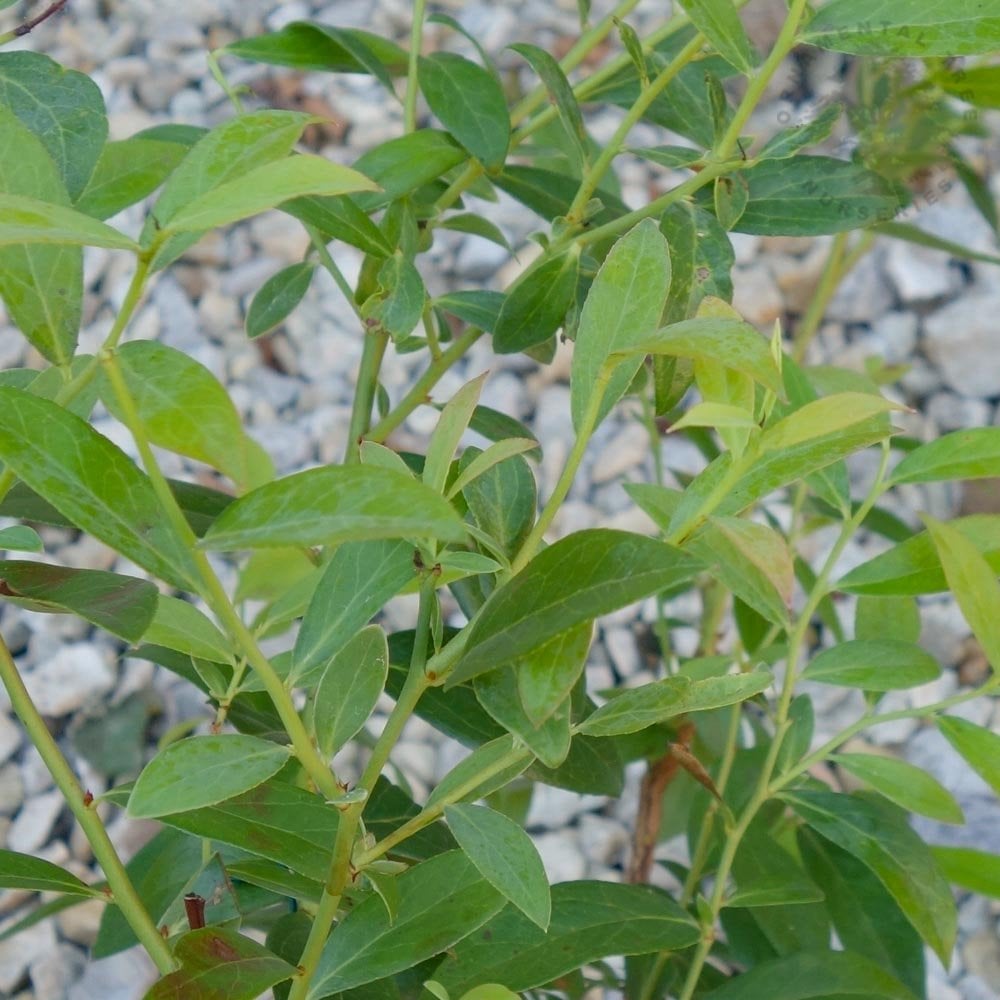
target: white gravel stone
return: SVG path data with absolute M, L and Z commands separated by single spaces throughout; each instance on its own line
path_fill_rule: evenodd
M 36 996 L 48 1000 L 65 1000 L 70 986 L 82 975 L 86 962 L 86 957 L 79 949 L 67 944 L 58 944 L 52 951 L 38 957 L 29 966 L 28 972 Z
M 586 873 L 587 863 L 573 830 L 562 829 L 554 832 L 542 834 L 533 838 L 544 866 L 549 882 L 554 883 L 577 880 L 583 878 Z
M 582 813 L 599 808 L 604 805 L 604 798 L 592 795 L 583 795 L 564 789 L 539 784 L 535 786 L 531 804 L 525 824 L 529 828 L 557 829 L 566 826 Z
M 996 318 L 1000 311 L 1000 291 L 986 295 L 967 295 L 949 304 L 925 318 L 923 346 L 928 358 L 938 367 L 947 386 L 959 395 L 976 398 L 1000 397 L 1000 339 L 997 335 Z
M 13 816 L 20 807 L 24 799 L 24 786 L 19 769 L 15 763 L 10 763 L 0 769 L 0 816 Z
M 604 643 L 610 657 L 620 676 L 629 677 L 639 672 L 641 662 L 635 634 L 632 630 L 621 628 L 608 629 L 604 636 Z
M 115 680 L 114 672 L 99 650 L 89 643 L 78 643 L 61 647 L 52 657 L 40 663 L 25 676 L 24 683 L 36 706 L 43 716 L 58 717 L 68 714 L 80 708 L 89 701 L 107 693 L 113 689 Z
M 67 1000 L 134 1000 L 142 996 L 158 977 L 154 966 L 143 950 L 136 947 L 104 959 L 90 962 L 81 977 L 68 991 Z
M 590 476 L 593 483 L 605 483 L 642 464 L 649 454 L 650 440 L 647 430 L 641 423 L 633 421 L 627 424 L 607 442 L 598 454 L 590 470 Z
M 0 764 L 7 762 L 20 746 L 22 741 L 22 733 L 18 723 L 4 712 L 0 711 Z
M 25 975 L 31 963 L 51 953 L 56 946 L 55 932 L 51 921 L 44 921 L 29 928 L 17 935 L 0 943 L 0 993 L 9 994 Z M 4 929 L 19 918 L 15 917 L 0 927 Z
M 46 843 L 54 825 L 64 806 L 63 794 L 56 789 L 27 800 L 14 819 L 7 836 L 7 844 L 10 849 L 24 853 L 30 853 L 35 851 Z

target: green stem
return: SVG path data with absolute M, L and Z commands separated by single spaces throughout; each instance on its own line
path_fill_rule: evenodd
M 369 430 L 379 371 L 389 337 L 383 329 L 376 327 L 365 334 L 348 435 L 347 451 L 345 457 L 345 463 L 360 462 L 360 443 Z
M 416 129 L 416 108 L 418 88 L 418 61 L 420 56 L 426 4 L 426 0 L 414 0 L 413 5 L 406 92 L 404 106 L 404 129 L 408 134 Z
M 104 874 L 115 901 L 132 930 L 163 976 L 178 967 L 170 949 L 138 895 L 100 819 L 31 699 L 5 642 L 0 637 L 0 678 L 9 696 L 11 704 L 85 835 Z
M 429 401 L 429 393 L 441 378 L 469 349 L 484 334 L 480 328 L 470 327 L 435 359 L 394 410 L 372 427 L 370 431 L 364 435 L 365 439 L 380 443 L 385 441 L 392 432 L 416 409 Z
M 202 583 L 200 594 L 228 633 L 230 638 L 260 677 L 282 721 L 298 759 L 318 789 L 331 800 L 341 795 L 341 787 L 312 742 L 284 684 L 235 610 L 204 552 L 197 548 L 197 539 L 184 516 L 153 454 L 134 400 L 129 391 L 115 353 L 107 350 L 101 354 L 101 363 L 110 382 L 164 514 L 180 538 L 187 542 Z
M 328 250 L 327 244 L 319 230 L 309 224 L 305 228 L 310 238 L 311 243 L 321 264 L 331 276 L 343 295 L 347 303 L 362 324 L 364 324 L 364 318 L 348 281 Z

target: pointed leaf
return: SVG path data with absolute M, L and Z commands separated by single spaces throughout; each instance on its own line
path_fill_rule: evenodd
M 136 818 L 152 818 L 213 805 L 252 789 L 277 773 L 290 757 L 290 749 L 249 735 L 223 735 L 191 738 L 172 744 L 158 754 L 144 769 L 134 785 L 128 804 L 129 813 Z
M 521 456 L 515 455 L 499 463 L 465 484 L 462 488 L 464 498 L 477 524 L 493 538 L 504 553 L 511 557 L 518 551 L 534 525 L 537 512 L 537 487 L 531 469 Z M 473 448 L 467 448 L 460 463 L 461 475 L 484 454 Z
M 445 817 L 460 847 L 487 881 L 531 920 L 544 931 L 548 928 L 551 912 L 550 890 L 541 858 L 532 841 L 520 826 L 502 814 L 484 806 L 470 805 L 451 805 L 446 808 Z
M 132 239 L 99 221 L 67 207 L 16 194 L 0 194 L 0 246 L 23 244 L 36 244 L 90 246 L 139 251 L 139 246 Z
M 694 25 L 703 34 L 718 53 L 739 71 L 746 73 L 753 69 L 757 60 L 732 0 L 681 0 L 681 5 Z
M 936 679 L 940 674 L 940 667 L 934 657 L 914 643 L 888 640 L 851 640 L 822 651 L 811 661 L 802 674 L 802 678 L 817 682 L 874 691 L 886 691 L 916 687 Z
M 357 906 L 338 924 L 326 943 L 307 996 L 309 1000 L 316 1000 L 405 970 L 450 948 L 480 927 L 503 907 L 504 897 L 489 884 L 462 852 L 452 851 L 416 865 L 398 878 L 399 906 L 395 921 L 391 922 L 380 899 L 373 896 Z
M 378 259 L 390 256 L 394 249 L 380 229 L 357 204 L 356 200 L 347 195 L 329 198 L 310 195 L 281 203 L 280 210 L 316 228 L 328 241 L 335 239 L 356 247 Z
M 506 734 L 480 746 L 470 755 L 459 762 L 433 789 L 427 801 L 428 807 L 445 802 L 475 801 L 504 785 L 524 771 L 532 760 L 530 753 L 524 751 L 519 754 L 515 752 L 515 742 L 512 736 Z M 486 773 L 492 773 L 496 776 L 477 783 L 477 778 Z M 473 790 L 454 797 L 467 785 L 471 785 Z M 505 760 L 509 760 L 510 764 L 498 771 Z
M 493 328 L 493 343 L 495 351 L 502 354 L 519 352 L 545 342 L 562 324 L 574 298 L 578 277 L 579 253 L 571 251 L 548 259 L 525 274 L 509 289 Z
M 931 850 L 946 878 L 954 884 L 978 894 L 994 898 L 1000 898 L 1000 857 L 988 852 L 970 848 L 939 846 L 932 846 Z
M 541 725 L 569 696 L 584 670 L 593 635 L 593 622 L 584 622 L 558 635 L 511 663 L 516 675 L 521 703 L 527 716 L 535 726 Z
M 443 408 L 436 427 L 428 444 L 423 471 L 423 482 L 437 493 L 443 493 L 450 466 L 460 441 L 468 426 L 477 403 L 486 377 L 484 373 L 463 386 Z
M 597 416 L 599 423 L 627 391 L 647 352 L 630 350 L 653 332 L 659 323 L 671 284 L 671 266 L 667 243 L 654 221 L 649 219 L 642 221 L 616 242 L 603 263 L 589 290 L 581 313 L 573 356 L 571 382 L 571 405 L 574 427 L 579 432 L 592 397 L 601 387 L 600 374 L 612 354 L 625 355 L 611 372 Z
M 1000 795 L 1000 735 L 959 717 L 949 716 L 942 716 L 935 720 L 941 732 L 963 758 L 996 792 Z
M 142 636 L 143 641 L 189 654 L 194 657 L 220 663 L 231 663 L 234 657 L 229 642 L 212 622 L 192 604 L 180 599 L 160 594 L 158 598 L 155 616 Z
M 908 408 L 877 395 L 855 392 L 843 392 L 821 398 L 802 406 L 766 430 L 761 440 L 762 451 L 781 451 L 862 422 L 871 417 L 894 410 L 904 410 Z
M 418 78 L 421 90 L 433 113 L 460 143 L 488 169 L 500 168 L 505 160 L 510 140 L 510 120 L 505 95 L 497 79 L 481 66 L 453 53 L 437 52 L 427 57 L 420 57 Z
M 0 888 L 26 890 L 36 892 L 54 891 L 77 896 L 104 898 L 104 894 L 99 890 L 91 888 L 74 875 L 51 862 L 25 854 L 0 849 Z
M 947 434 L 908 453 L 893 470 L 890 481 L 895 484 L 904 483 L 992 477 L 1000 477 L 1000 428 L 989 428 L 983 427 L 963 430 Z
M 382 693 L 388 673 L 388 650 L 385 634 L 379 626 L 374 625 L 363 629 L 332 658 L 317 686 L 313 711 L 313 727 L 319 749 L 328 759 L 357 734 L 369 717 Z
M 505 296 L 499 292 L 485 290 L 454 291 L 434 298 L 433 305 L 471 325 L 477 326 L 487 332 L 491 332 L 495 329 L 501 309 L 505 301 Z
M 405 536 L 434 537 L 444 541 L 459 541 L 465 538 L 461 520 L 444 499 L 419 482 L 397 471 L 370 466 L 328 466 L 307 470 L 258 487 L 229 506 L 207 532 L 201 544 L 204 548 L 226 550 L 282 545 L 330 545 L 340 542 Z
M 825 107 L 810 121 L 784 128 L 767 141 L 756 156 L 757 159 L 784 159 L 794 156 L 803 149 L 820 143 L 829 137 L 843 112 L 843 105 L 833 102 Z
M 516 455 L 527 453 L 537 453 L 538 445 L 534 438 L 507 438 L 492 445 L 483 452 L 475 456 L 463 469 L 452 485 L 448 489 L 447 494 L 448 500 L 452 499 L 477 479 L 499 464 Z
M 195 590 L 198 574 L 187 546 L 164 518 L 151 483 L 119 448 L 94 430 L 86 422 L 49 401 L 17 389 L 0 386 L 0 457 L 21 479 L 75 524 L 164 580 L 184 589 Z
M 254 297 L 246 317 L 246 333 L 252 339 L 269 332 L 285 321 L 303 299 L 311 283 L 315 268 L 314 262 L 302 262 L 282 269 L 266 281 Z
M 598 529 L 576 532 L 539 553 L 521 572 L 492 595 L 472 626 L 464 655 L 447 681 L 449 687 L 537 648 L 568 629 L 688 579 L 695 572 L 696 564 L 675 548 L 649 538 L 615 530 Z

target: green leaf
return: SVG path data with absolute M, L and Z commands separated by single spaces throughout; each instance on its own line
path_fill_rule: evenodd
M 490 597 L 471 629 L 464 655 L 447 681 L 449 687 L 537 648 L 566 630 L 691 578 L 697 565 L 677 549 L 650 538 L 616 530 L 596 529 L 576 532 L 539 553 L 520 573 Z
M 519 43 L 509 46 L 527 61 L 541 81 L 557 111 L 559 118 L 570 141 L 577 167 L 582 170 L 589 162 L 588 139 L 582 115 L 571 85 L 557 60 L 545 50 L 537 46 L 525 43 Z
M 365 317 L 369 314 L 378 320 L 397 342 L 411 334 L 423 314 L 427 295 L 423 281 L 415 265 L 399 251 L 385 261 L 378 273 L 378 281 L 381 291 L 364 311 Z
M 289 684 L 308 687 L 317 680 L 322 670 L 381 609 L 386 602 L 401 591 L 416 575 L 413 559 L 414 547 L 405 541 L 374 539 L 361 541 L 349 541 L 339 546 L 325 567 L 311 599 L 295 643 Z
M 0 247 L 0 292 L 11 319 L 31 344 L 48 360 L 55 364 L 68 365 L 76 347 L 82 304 L 82 249 L 76 246 L 30 245 Z M 55 165 L 41 141 L 10 111 L 0 107 L 0 192 L 32 198 L 58 205 L 69 205 L 69 197 Z
M 579 252 L 571 250 L 563 254 L 546 259 L 537 267 L 529 269 L 509 289 L 493 328 L 493 345 L 496 352 L 503 354 L 519 352 L 543 343 L 562 325 L 567 312 L 573 303 L 578 280 Z
M 0 386 L 0 457 L 25 483 L 53 505 L 73 523 L 164 580 L 183 589 L 195 590 L 198 576 L 190 551 L 163 516 L 151 483 L 119 448 L 95 431 L 86 422 L 49 401 L 17 389 Z
M 956 716 L 940 716 L 935 721 L 940 731 L 962 757 L 996 792 L 1000 795 L 1000 736 L 987 729 Z
M 566 214 L 579 188 L 579 181 L 570 173 L 508 163 L 498 175 L 490 177 L 493 183 L 529 208 L 548 222 Z M 627 212 L 628 208 L 620 199 L 604 190 L 600 190 L 600 199 L 602 206 L 593 217 L 588 220 L 591 224 L 600 225 L 610 221 Z
M 829 759 L 907 811 L 926 816 L 947 823 L 963 824 L 965 820 L 962 811 L 952 795 L 934 778 L 921 769 L 902 760 L 870 754 L 835 754 Z
M 956 911 L 950 888 L 936 865 L 928 847 L 909 826 L 904 813 L 871 799 L 825 791 L 798 790 L 781 795 L 811 827 L 868 866 L 885 886 L 923 939 L 945 963 L 949 961 L 956 931 Z
M 579 434 L 594 393 L 604 390 L 594 426 L 601 421 L 625 393 L 642 364 L 644 353 L 629 350 L 657 329 L 671 284 L 671 266 L 667 243 L 654 220 L 646 218 L 615 243 L 593 281 L 581 312 L 572 363 L 571 386 L 571 407 L 574 427 Z M 606 384 L 602 380 L 602 372 L 611 355 L 628 353 L 609 372 Z
M 852 687 L 870 691 L 886 691 L 916 687 L 936 679 L 940 674 L 940 668 L 934 657 L 914 643 L 886 639 L 882 640 L 850 640 L 820 652 L 803 671 L 801 678 L 821 683 Z
M 510 139 L 510 120 L 504 92 L 496 78 L 481 66 L 454 53 L 437 52 L 427 57 L 420 57 L 418 76 L 421 90 L 433 113 L 459 142 L 489 170 L 501 167 L 506 157 Z
M 477 403 L 486 377 L 484 373 L 463 386 L 442 409 L 437 425 L 428 444 L 422 476 L 423 482 L 437 493 L 443 493 L 451 464 L 460 441 L 468 426 Z
M 238 862 L 228 862 L 225 867 L 228 875 L 231 879 L 248 883 L 284 895 L 318 904 L 323 895 L 323 887 L 321 883 L 307 878 L 289 870 L 283 866 L 266 860 L 252 859 Z M 295 957 L 299 957 L 301 950 Z
M 932 846 L 931 850 L 945 877 L 954 884 L 979 894 L 993 898 L 1000 898 L 1000 857 L 985 851 L 969 848 L 942 846 Z
M 405 74 L 407 65 L 407 54 L 394 43 L 377 35 L 358 29 L 341 29 L 310 21 L 294 21 L 278 31 L 252 38 L 240 39 L 226 46 L 225 52 L 251 61 L 300 69 L 340 73 L 369 74 L 372 70 L 360 62 L 357 55 L 360 45 L 379 61 L 388 72 L 394 75 Z
M 715 213 L 722 227 L 728 231 L 733 230 L 745 210 L 748 199 L 748 188 L 746 182 L 740 174 L 736 174 L 730 177 L 725 176 L 717 177 L 713 187 L 713 201 Z
M 486 924 L 481 933 L 466 937 L 435 971 L 435 977 L 454 996 L 480 983 L 503 982 L 509 989 L 519 992 L 548 984 L 562 976 L 609 955 L 625 955 L 682 950 L 698 940 L 697 925 L 666 893 L 653 887 L 592 881 L 564 882 L 552 887 L 552 913 L 547 934 L 511 905 Z
M 849 593 L 866 594 L 916 595 L 947 590 L 949 586 L 936 549 L 929 533 L 924 532 L 908 539 L 850 571 L 836 583 L 836 589 Z M 1000 574 L 1000 517 L 993 515 L 973 515 L 951 521 L 949 526 L 970 542 L 995 573 Z
M 831 1000 L 854 996 L 870 1000 L 917 1000 L 916 996 L 897 979 L 874 962 L 853 952 L 806 952 L 782 956 L 759 964 L 747 972 L 732 978 L 723 986 L 705 995 L 706 1000 L 756 1000 L 765 995 L 771 1000 Z
M 88 216 L 64 206 L 17 194 L 0 194 L 0 246 L 27 244 L 90 246 L 127 250 L 138 252 L 139 245 L 120 232 Z
M 0 888 L 26 890 L 36 892 L 54 891 L 79 896 L 105 898 L 103 893 L 87 885 L 74 875 L 55 864 L 33 856 L 12 851 L 0 849 Z
M 533 527 L 537 511 L 537 489 L 531 469 L 520 455 L 515 455 L 495 465 L 463 486 L 463 495 L 478 526 L 497 542 L 503 552 L 511 558 L 515 555 Z M 467 448 L 460 463 L 461 475 L 481 456 L 477 449 Z
M 862 595 L 857 602 L 855 616 L 855 638 L 868 640 L 885 638 L 917 643 L 921 630 L 921 620 L 919 607 L 913 598 L 909 597 Z
M 843 112 L 843 105 L 836 103 L 826 105 L 811 121 L 783 129 L 767 141 L 756 156 L 758 160 L 773 159 L 785 159 L 794 156 L 803 149 L 820 143 L 829 137 Z
M 967 68 L 963 66 L 952 70 L 944 70 L 933 75 L 933 82 L 946 92 L 978 107 L 996 108 L 1000 106 L 1000 68 L 993 66 L 976 66 Z
M 726 367 L 749 375 L 766 387 L 778 393 L 784 392 L 780 374 L 770 351 L 768 341 L 751 325 L 739 320 L 719 318 L 696 318 L 676 323 L 640 337 L 629 348 L 640 354 L 652 354 L 723 363 Z
M 329 759 L 358 733 L 371 714 L 383 690 L 388 673 L 388 649 L 385 634 L 379 626 L 375 625 L 363 629 L 334 655 L 317 685 L 313 711 L 313 728 L 320 751 Z
M 548 928 L 551 915 L 551 902 L 549 886 L 541 859 L 535 846 L 523 829 L 505 816 L 485 806 L 469 805 L 451 805 L 446 808 L 445 817 L 460 847 L 487 881 L 543 931 Z
M 376 185 L 361 173 L 318 156 L 301 154 L 263 164 L 232 180 L 220 184 L 200 195 L 174 213 L 164 228 L 165 233 L 200 231 L 227 225 L 276 207 L 288 200 L 308 195 L 329 196 L 376 190 Z
M 765 690 L 773 683 L 773 675 L 769 671 L 760 670 L 745 674 L 730 674 L 692 682 L 684 676 L 671 677 L 634 688 L 626 689 L 583 721 L 577 728 L 580 733 L 598 737 L 604 737 L 636 732 L 682 714 L 709 710 L 745 701 Z
M 831 50 L 863 55 L 908 56 L 924 58 L 936 56 L 956 56 L 995 52 L 1000 45 L 1000 4 L 995 0 L 864 0 L 833 0 L 824 6 L 808 25 L 803 38 L 807 43 Z
M 307 470 L 258 487 L 229 506 L 207 532 L 201 544 L 206 549 L 226 550 L 284 545 L 332 545 L 340 542 L 405 536 L 434 537 L 444 541 L 462 541 L 465 535 L 460 518 L 444 499 L 425 486 L 401 472 L 370 466 L 328 466 Z
M 181 964 L 181 969 L 164 977 L 145 994 L 144 1000 L 175 1000 L 188 997 L 200 1000 L 254 1000 L 272 986 L 296 974 L 296 967 L 287 963 L 260 944 L 233 931 L 218 927 L 207 927 L 183 934 L 174 947 L 174 955 Z
M 552 639 L 513 661 L 512 666 L 516 674 L 519 695 L 524 712 L 533 725 L 539 726 L 559 708 L 570 694 L 583 672 L 592 640 L 593 622 L 584 622 L 557 635 Z
M 0 550 L 38 552 L 42 552 L 44 548 L 43 542 L 35 530 L 25 525 L 16 525 L 0 529 Z
M 189 602 L 162 594 L 158 598 L 155 616 L 142 636 L 143 641 L 189 654 L 194 657 L 220 663 L 231 663 L 234 657 L 230 644 L 222 633 L 205 615 Z
M 881 396 L 860 392 L 841 392 L 815 400 L 797 409 L 767 429 L 761 439 L 761 450 L 765 452 L 785 450 L 860 423 L 874 416 L 896 410 L 908 409 Z
M 358 205 L 355 199 L 345 195 L 336 197 L 305 196 L 281 203 L 280 210 L 316 228 L 327 240 L 336 239 L 356 247 L 378 259 L 392 255 L 394 249 L 380 229 Z
M 273 478 L 273 464 L 261 446 L 244 432 L 239 414 L 227 391 L 208 369 L 181 351 L 153 341 L 133 341 L 117 349 L 121 373 L 135 405 L 139 419 L 151 443 L 198 460 L 220 470 L 243 490 Z M 116 394 L 106 375 L 102 378 L 101 397 L 108 409 L 121 420 L 125 418 Z
M 890 479 L 891 484 L 1000 477 L 1000 428 L 983 427 L 963 430 L 947 434 L 908 453 L 893 470 Z
M 153 758 L 137 779 L 128 802 L 129 813 L 136 818 L 153 818 L 213 805 L 252 789 L 274 775 L 289 759 L 291 749 L 255 737 L 235 735 L 194 737 L 170 745 Z
M 749 186 L 749 201 L 735 229 L 739 232 L 764 235 L 811 236 L 845 231 L 891 220 L 909 201 L 906 190 L 857 163 L 820 156 L 796 156 L 790 163 L 774 160 L 765 160 L 742 172 Z
M 31 52 L 4 53 L 0 61 L 0 106 L 10 110 L 42 143 L 54 162 L 71 198 L 76 198 L 86 185 L 104 145 L 108 129 L 104 102 L 97 84 L 83 73 L 66 69 L 47 56 Z
M 483 452 L 473 456 L 447 490 L 447 497 L 450 501 L 477 479 L 488 472 L 496 466 L 512 457 L 525 453 L 537 453 L 537 443 L 534 438 L 507 438 L 492 445 Z
M 498 226 L 486 219 L 473 213 L 460 213 L 445 218 L 436 224 L 436 228 L 438 228 L 480 236 L 506 249 L 511 250 L 510 244 Z
M 490 715 L 508 731 L 514 735 L 548 768 L 558 768 L 566 760 L 571 748 L 571 704 L 568 696 L 541 725 L 536 727 L 524 711 L 519 698 L 517 677 L 514 668 L 508 666 L 477 676 L 474 685 L 477 699 Z
M 515 742 L 512 736 L 506 734 L 480 746 L 470 755 L 462 760 L 435 786 L 427 800 L 428 807 L 447 801 L 477 800 L 502 787 L 525 770 L 533 758 L 526 749 L 519 754 L 515 753 Z M 477 778 L 488 772 L 494 772 L 495 776 L 477 783 Z M 496 769 L 503 760 L 510 758 L 510 764 L 497 773 Z M 468 785 L 472 788 L 455 799 L 456 792 Z
M 75 569 L 28 561 L 0 561 L 0 596 L 29 610 L 53 613 L 71 613 L 132 643 L 139 641 L 153 617 L 157 600 L 157 591 L 154 585 L 144 580 L 103 571 Z
M 864 863 L 804 825 L 796 831 L 799 853 L 810 876 L 824 893 L 826 910 L 845 949 L 864 956 L 895 975 L 919 997 L 924 997 L 925 979 L 924 945 L 919 936 L 878 878 Z
M 616 798 L 622 794 L 624 784 L 623 761 L 617 742 L 577 735 L 573 738 L 567 758 L 558 768 L 546 768 L 539 762 L 533 763 L 528 771 L 528 777 L 536 781 L 583 794 L 592 794 Z
M 398 878 L 399 906 L 395 921 L 391 922 L 380 899 L 372 896 L 356 907 L 338 924 L 326 943 L 307 996 L 309 1000 L 315 1000 L 383 978 L 409 968 L 450 948 L 480 927 L 503 907 L 504 897 L 491 886 L 462 852 L 454 851 L 437 856 L 412 868 Z
M 988 661 L 996 670 L 1000 670 L 1000 620 L 996 614 L 1000 605 L 1000 583 L 995 572 L 972 543 L 961 533 L 951 526 L 924 515 L 924 520 L 935 545 L 950 588 Z
M 747 74 L 758 62 L 732 0 L 681 0 L 681 5 L 694 25 L 707 39 L 720 55 L 739 71 Z
M 428 184 L 467 159 L 466 151 L 447 133 L 430 129 L 422 129 L 382 143 L 360 157 L 354 164 L 354 169 L 368 176 L 382 189 L 382 193 L 358 195 L 355 200 L 363 211 L 369 212 L 382 207 Z
M 246 333 L 251 338 L 256 338 L 271 331 L 285 321 L 303 299 L 311 283 L 316 265 L 312 262 L 301 262 L 282 269 L 266 281 L 253 298 L 246 317 Z
M 187 147 L 180 143 L 134 136 L 129 139 L 107 143 L 102 150 L 87 184 L 76 199 L 74 205 L 77 210 L 98 219 L 104 220 L 149 196 L 161 185 L 186 155 Z
M 626 151 L 648 161 L 671 169 L 675 169 L 688 167 L 699 162 L 705 154 L 703 150 L 685 146 L 662 145 L 651 147 L 627 147 Z
M 494 331 L 502 307 L 506 297 L 500 292 L 481 290 L 451 292 L 433 299 L 434 306 L 488 332 Z

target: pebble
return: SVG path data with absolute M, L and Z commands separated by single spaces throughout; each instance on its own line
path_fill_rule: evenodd
M 533 838 L 550 883 L 566 882 L 581 879 L 585 876 L 587 869 L 587 862 L 582 852 L 578 841 L 572 830 L 563 829 L 541 834 Z
M 734 292 L 733 306 L 747 321 L 759 327 L 769 329 L 777 319 L 784 314 L 786 304 L 782 294 L 769 267 L 764 262 L 757 262 L 745 268 L 735 268 L 733 275 Z
M 62 793 L 56 789 L 28 799 L 14 818 L 7 836 L 7 846 L 12 850 L 31 854 L 46 843 L 56 821 L 65 805 Z
M 114 672 L 101 652 L 90 643 L 76 643 L 63 646 L 51 657 L 41 662 L 25 675 L 24 684 L 42 716 L 57 717 L 66 715 L 80 708 L 89 701 L 111 691 L 115 681 Z
M 47 1000 L 66 1000 L 69 988 L 83 973 L 87 960 L 78 948 L 65 944 L 58 944 L 53 951 L 40 956 L 30 963 L 28 973 L 36 996 L 43 997 Z
M 634 632 L 630 629 L 622 628 L 613 628 L 607 630 L 604 635 L 604 644 L 610 658 L 620 677 L 630 677 L 637 673 L 640 668 L 640 656 Z
M 67 994 L 67 1000 L 137 1000 L 158 978 L 154 965 L 139 946 L 103 959 L 88 963 L 82 976 L 70 988 Z
M 24 786 L 19 769 L 16 764 L 11 763 L 0 769 L 0 816 L 12 816 L 17 812 L 24 800 Z
M 590 479 L 594 484 L 606 483 L 641 464 L 646 460 L 650 445 L 649 433 L 641 423 L 631 421 L 610 439 L 598 453 L 590 469 Z
M 6 712 L 0 711 L 0 764 L 7 762 L 20 746 L 22 741 L 22 732 L 16 721 L 6 714 Z
M 1000 291 L 983 295 L 965 295 L 926 317 L 924 324 L 923 348 L 928 358 L 941 372 L 945 384 L 961 396 L 977 398 L 1000 397 L 1000 339 L 996 335 L 995 319 L 1000 309 Z
M 961 286 L 961 279 L 958 272 L 947 266 L 947 258 L 939 251 L 901 240 L 889 240 L 885 258 L 885 269 L 891 279 L 900 298 L 905 303 L 918 303 L 940 298 L 958 290 Z
M 52 953 L 56 946 L 55 929 L 50 921 L 43 921 L 26 929 L 14 937 L 0 942 L 0 993 L 9 994 L 20 982 L 33 962 Z M 5 929 L 20 918 L 15 917 L 0 926 L 0 930 Z
M 558 829 L 569 825 L 580 814 L 604 806 L 604 799 L 598 796 L 580 794 L 564 789 L 539 784 L 535 786 L 531 804 L 525 823 L 526 828 Z

